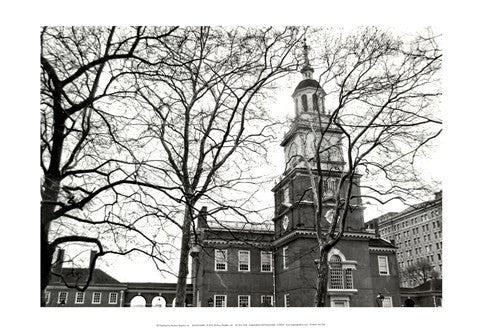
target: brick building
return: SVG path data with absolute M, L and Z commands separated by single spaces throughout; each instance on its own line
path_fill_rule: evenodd
M 442 278 L 442 191 L 436 193 L 434 199 L 410 207 L 399 213 L 389 213 L 374 219 L 367 222 L 367 226 L 372 229 L 377 228 L 381 237 L 393 243 L 397 248 L 397 257 L 400 271 L 423 259 L 427 260 L 434 268 L 437 273 L 439 278 Z M 409 279 L 403 279 L 401 283 L 402 287 L 414 287 L 420 285 L 415 280 Z

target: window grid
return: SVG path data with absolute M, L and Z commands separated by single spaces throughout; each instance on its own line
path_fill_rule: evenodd
M 283 249 L 283 269 L 288 269 L 288 246 L 285 246 Z
M 44 294 L 45 303 L 48 304 L 50 303 L 50 295 L 51 295 L 49 291 L 46 291 Z
M 83 304 L 84 302 L 85 293 L 83 292 L 76 292 L 75 303 L 76 304 Z
M 226 295 L 214 295 L 214 301 L 215 307 L 220 307 L 218 308 L 226 307 Z
M 330 271 L 330 288 L 333 289 L 343 289 L 343 273 L 341 259 L 338 255 L 333 255 L 330 259 L 329 263 L 330 267 L 329 269 Z
M 379 274 L 382 275 L 389 275 L 388 261 L 388 257 L 386 256 L 378 256 Z
M 218 271 L 226 271 L 227 269 L 227 250 L 225 249 L 216 249 L 215 252 L 215 270 Z
M 238 270 L 241 271 L 250 271 L 250 251 L 238 251 Z
M 58 296 L 58 300 L 57 303 L 60 304 L 66 304 L 67 302 L 68 297 L 68 293 L 66 292 L 59 292 Z
M 92 299 L 92 304 L 100 304 L 101 300 L 101 293 L 99 292 L 93 292 Z
M 250 296 L 248 295 L 239 295 L 238 298 L 238 307 L 250 307 Z
M 110 292 L 112 293 L 109 293 L 109 304 L 116 304 L 118 299 L 118 293 L 114 292 Z
M 289 294 L 285 294 L 284 297 L 284 303 L 285 307 L 290 307 L 290 298 Z
M 383 307 L 393 307 L 392 298 L 392 297 L 387 296 L 385 297 L 384 298 L 382 304 Z
M 352 269 L 349 268 L 344 270 L 345 274 L 345 288 L 348 289 L 353 289 L 353 274 Z
M 272 270 L 272 253 L 270 252 L 261 251 L 261 271 L 264 272 L 271 272 Z
M 266 304 L 273 307 L 273 296 L 271 295 L 262 295 L 261 298 L 261 304 Z

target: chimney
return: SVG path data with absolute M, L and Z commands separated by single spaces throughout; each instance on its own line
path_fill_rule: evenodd
M 203 206 L 200 211 L 198 217 L 198 223 L 197 227 L 200 228 L 206 228 L 207 226 L 207 214 L 208 216 L 207 207 L 205 206 Z
M 65 250 L 60 248 L 55 252 L 57 252 L 56 256 L 54 258 L 52 265 L 52 271 L 55 273 L 60 274 L 62 270 L 62 265 L 64 261 Z

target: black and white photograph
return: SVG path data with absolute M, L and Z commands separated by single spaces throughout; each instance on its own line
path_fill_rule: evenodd
M 92 20 L 78 13 L 76 19 L 37 19 L 38 24 L 29 28 L 32 88 L 20 98 L 40 113 L 28 112 L 14 120 L 32 122 L 20 140 L 33 148 L 21 152 L 30 161 L 18 161 L 31 193 L 15 212 L 19 234 L 25 231 L 28 244 L 18 254 L 12 269 L 30 259 L 35 265 L 24 266 L 29 288 L 28 305 L 34 312 L 28 327 L 88 329 L 104 328 L 150 330 L 308 329 L 387 328 L 395 331 L 423 327 L 441 328 L 465 294 L 473 296 L 451 270 L 475 261 L 465 255 L 455 262 L 455 257 L 471 250 L 467 246 L 473 201 L 462 201 L 462 217 L 455 214 L 460 185 L 469 186 L 462 194 L 474 198 L 474 181 L 459 178 L 475 176 L 475 162 L 463 161 L 474 153 L 475 131 L 466 128 L 476 121 L 461 114 L 467 106 L 452 107 L 451 83 L 474 86 L 474 82 L 453 82 L 449 29 L 430 16 L 414 15 L 415 23 L 314 20 L 310 16 L 335 15 L 319 4 L 312 7 L 298 3 L 285 12 L 301 16 L 294 20 L 260 20 L 222 19 L 168 17 L 167 9 L 152 21 L 153 6 L 147 20 L 122 18 L 119 22 L 98 12 Z M 190 12 L 199 7 L 215 17 L 205 6 L 184 2 L 179 11 Z M 255 8 L 250 4 L 236 15 L 248 13 Z M 19 138 L 18 125 L 7 128 Z M 41 227 L 26 226 L 26 218 Z M 10 247 L 21 242 L 12 238 Z M 229 5 L 230 11 L 243 4 Z M 29 210 L 25 219 L 21 209 Z

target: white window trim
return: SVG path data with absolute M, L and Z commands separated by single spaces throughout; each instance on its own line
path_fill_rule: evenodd
M 261 295 L 261 304 L 265 303 L 265 298 L 268 298 L 266 297 L 270 298 L 270 303 L 273 307 L 273 295 Z
M 215 249 L 214 263 L 215 265 L 214 267 L 215 271 L 228 271 L 228 250 L 226 249 Z M 225 255 L 225 261 L 223 262 L 221 262 L 225 264 L 225 269 L 217 269 L 217 251 L 225 251 L 224 257 Z
M 45 304 L 49 304 L 50 303 L 51 293 L 52 292 L 46 291 L 45 290 L 45 295 L 44 300 L 45 298 Z
M 288 269 L 287 260 L 287 256 L 286 251 L 288 254 L 288 246 L 284 246 L 282 250 L 283 256 L 283 268 L 284 270 Z
M 389 269 L 389 265 L 388 256 L 379 256 L 377 257 L 378 261 L 379 271 L 379 275 L 384 276 L 389 276 L 390 274 Z M 380 269 L 380 260 L 383 258 L 385 258 L 386 264 L 385 262 L 386 268 L 386 273 L 382 273 L 382 271 Z
M 382 307 L 386 308 L 390 308 L 393 307 L 393 301 L 391 296 L 385 296 L 382 302 Z M 389 303 L 390 301 L 391 306 L 385 306 L 385 301 L 388 297 Z
M 222 308 L 227 307 L 227 295 L 214 295 L 214 300 L 213 307 L 216 308 Z M 224 306 L 220 307 L 217 307 L 216 304 L 217 300 L 215 299 L 218 297 L 224 297 Z
M 260 271 L 263 272 L 273 272 L 273 256 L 272 252 L 262 251 L 261 252 L 260 267 Z M 269 261 L 270 269 L 269 271 L 264 271 L 262 267 L 263 267 L 262 258 L 262 256 L 266 256 L 269 257 Z
M 241 272 L 250 272 L 250 251 L 248 250 L 239 250 L 238 253 L 238 271 Z M 241 263 L 240 258 L 241 253 L 247 253 L 248 259 L 248 263 L 247 265 L 248 269 L 246 270 L 241 270 L 240 267 Z
M 243 297 L 247 297 L 248 299 L 248 303 L 247 308 L 251 307 L 251 299 L 250 295 L 238 295 L 237 302 L 238 307 L 241 307 L 240 305 L 240 298 Z M 242 308 L 246 308 L 244 307 L 242 307 Z
M 284 307 L 290 307 L 290 304 L 289 293 L 285 293 L 287 294 L 284 294 Z M 287 303 L 287 297 L 288 299 L 288 306 Z
M 102 294 L 101 292 L 93 292 L 92 295 L 92 304 L 101 304 Z M 99 294 L 99 301 L 97 302 L 93 301 L 95 300 L 95 294 Z
M 68 292 L 64 291 L 60 291 L 58 294 L 57 304 L 60 304 L 61 302 L 61 294 L 64 293 L 65 293 L 65 304 L 67 303 L 68 299 Z
M 330 299 L 330 307 L 335 308 L 341 308 L 339 307 L 334 307 L 333 302 L 336 301 L 341 301 L 346 303 L 347 304 L 343 307 L 350 307 L 350 298 L 347 296 L 331 296 Z
M 75 299 L 75 304 L 84 304 L 85 298 L 85 292 L 76 292 Z M 82 293 L 83 295 L 82 294 L 82 299 L 80 302 L 79 297 Z
M 116 292 L 110 292 L 109 295 L 109 299 L 108 303 L 111 304 L 117 304 L 118 300 L 118 293 Z M 115 294 L 115 301 L 110 300 L 112 299 L 112 294 Z

